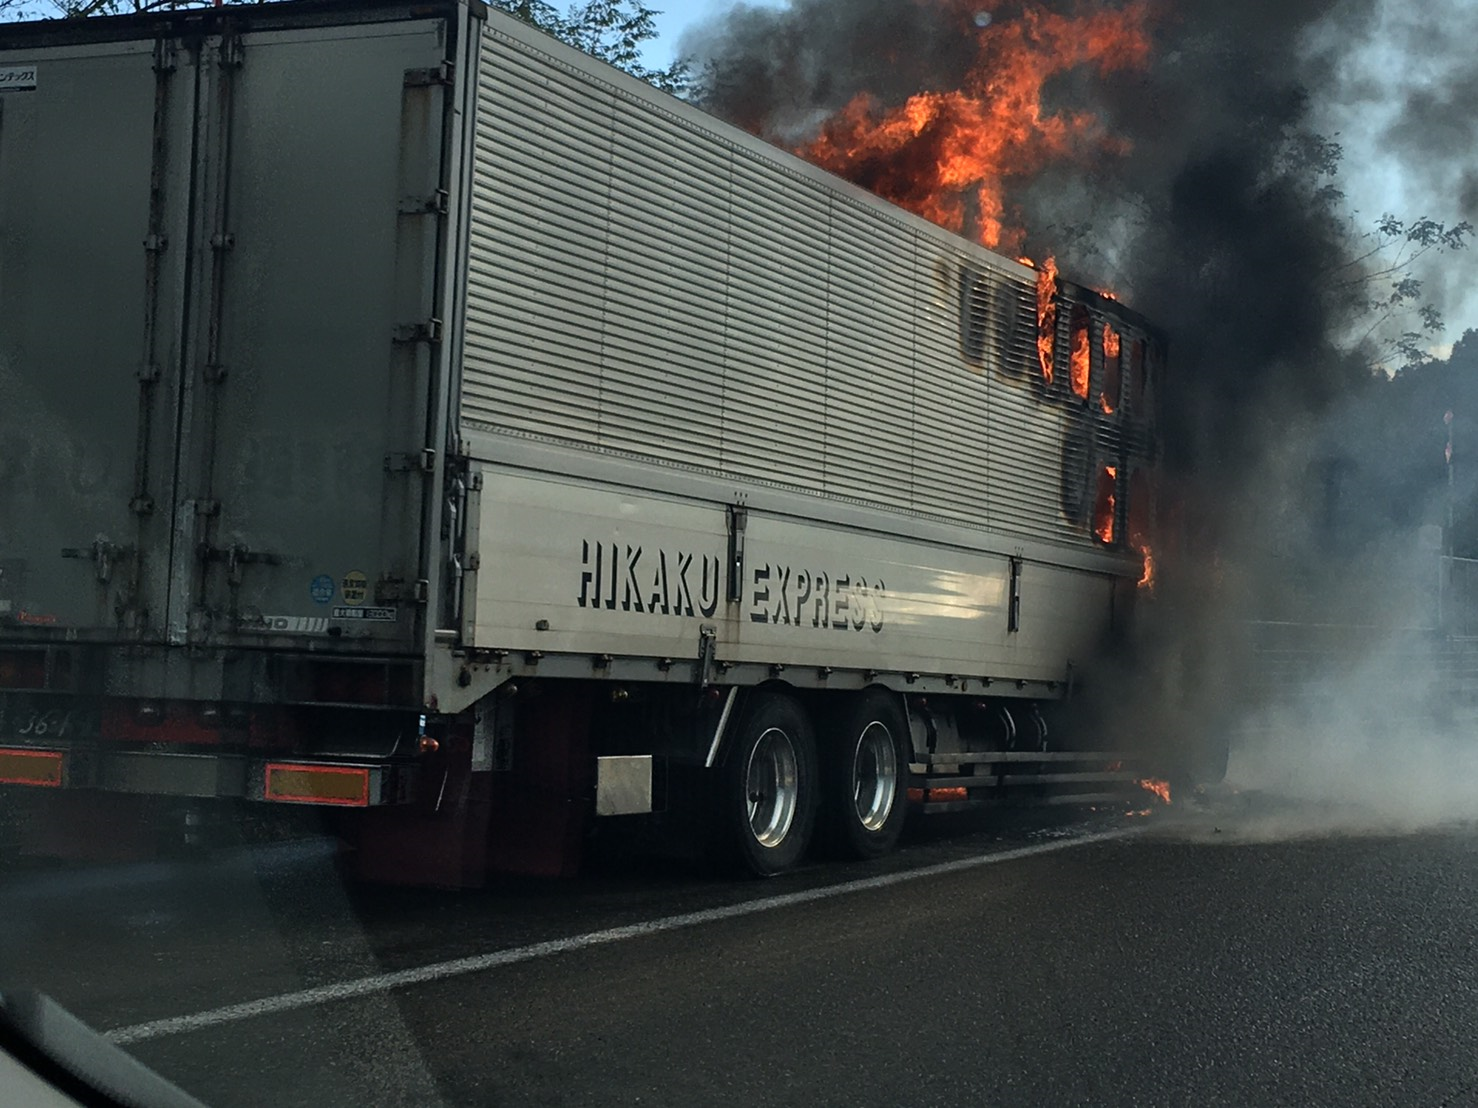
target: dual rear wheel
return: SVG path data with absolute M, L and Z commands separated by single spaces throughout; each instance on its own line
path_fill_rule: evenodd
M 816 700 L 817 709 L 826 713 L 819 736 L 805 707 L 791 693 L 773 688 L 751 691 L 745 710 L 726 739 L 726 752 L 720 771 L 717 811 L 721 842 L 738 866 L 761 877 L 790 870 L 804 857 L 814 837 L 835 854 L 856 858 L 876 858 L 895 847 L 905 818 L 909 755 L 906 725 L 896 695 L 880 689 Z

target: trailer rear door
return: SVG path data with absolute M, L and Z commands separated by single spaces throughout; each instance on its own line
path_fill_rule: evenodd
M 158 637 L 162 631 L 169 557 L 174 423 L 173 365 L 178 361 L 189 201 L 188 152 L 191 146 L 193 75 L 169 44 L 148 39 L 0 52 L 0 197 L 0 624 L 43 635 L 63 628 L 80 638 Z
M 420 595 L 423 492 L 433 465 L 429 382 L 438 338 L 434 297 L 442 216 L 444 110 L 449 98 L 445 19 L 410 22 L 256 30 L 214 39 L 203 54 L 197 183 L 196 305 L 186 337 L 177 554 L 170 582 L 171 640 L 215 643 L 334 631 L 340 645 L 413 643 Z
M 17 635 L 63 633 L 201 645 L 259 645 L 317 635 L 339 650 L 413 648 L 424 597 L 423 511 L 437 444 L 430 384 L 440 339 L 435 295 L 445 228 L 446 138 L 454 7 L 435 15 L 350 10 L 337 25 L 257 9 L 213 12 L 198 25 L 133 22 L 150 37 L 127 39 L 128 22 L 97 21 L 104 44 L 0 46 L 0 74 L 28 66 L 36 77 L 0 97 L 0 560 L 0 616 Z

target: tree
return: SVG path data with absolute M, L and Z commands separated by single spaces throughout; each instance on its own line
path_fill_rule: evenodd
M 652 69 L 642 62 L 642 45 L 659 37 L 654 18 L 661 12 L 648 7 L 639 0 L 589 0 L 583 3 L 573 3 L 563 15 L 547 0 L 491 0 L 491 6 L 509 13 L 669 93 L 682 96 L 692 90 L 693 84 L 689 59 L 680 59 L 665 69 Z
M 573 3 L 563 12 L 545 0 L 492 0 L 490 4 L 671 94 L 684 95 L 692 88 L 689 60 L 682 58 L 666 68 L 652 69 L 642 61 L 642 46 L 658 37 L 654 18 L 660 13 L 638 0 L 589 0 Z M 213 0 L 0 0 L 0 21 L 58 17 L 70 19 L 208 6 Z
M 1445 330 L 1442 315 L 1434 305 L 1421 301 L 1423 284 L 1414 274 L 1415 264 L 1425 256 L 1462 250 L 1473 236 L 1475 228 L 1465 221 L 1452 225 L 1426 217 L 1407 221 L 1385 213 L 1361 239 L 1360 246 L 1335 275 L 1336 285 L 1353 291 L 1360 299 L 1369 327 L 1360 338 L 1374 343 L 1376 356 L 1382 367 L 1394 362 L 1407 369 L 1433 360 L 1426 346 Z

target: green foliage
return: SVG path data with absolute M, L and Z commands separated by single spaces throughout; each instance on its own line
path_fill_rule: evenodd
M 693 84 L 688 59 L 681 59 L 665 69 L 651 69 L 641 61 L 642 45 L 659 37 L 654 18 L 660 13 L 637 0 L 588 0 L 584 3 L 574 3 L 563 13 L 544 0 L 491 0 L 491 6 L 501 9 L 667 92 L 682 96 L 690 91 Z
M 27 19 L 67 18 L 72 19 L 207 6 L 211 0 L 0 0 L 0 21 L 13 21 Z
M 1424 216 L 1408 222 L 1386 212 L 1375 223 L 1373 229 L 1360 235 L 1360 247 L 1336 277 L 1337 286 L 1355 296 L 1367 322 L 1362 339 L 1372 345 L 1375 363 L 1384 366 L 1412 367 L 1432 360 L 1427 347 L 1444 330 L 1444 320 L 1438 308 L 1421 300 L 1424 283 L 1413 274 L 1416 263 L 1428 255 L 1449 253 L 1464 249 L 1476 231 L 1466 220 L 1452 225 Z
M 1297 125 L 1280 131 L 1269 145 L 1276 152 L 1268 168 L 1269 177 L 1287 183 L 1303 201 L 1308 211 L 1328 213 L 1330 236 L 1341 243 L 1342 262 L 1326 276 L 1328 293 L 1356 325 L 1350 338 L 1372 369 L 1390 370 L 1431 360 L 1428 349 L 1442 334 L 1446 325 L 1438 308 L 1423 300 L 1424 285 L 1417 273 L 1441 255 L 1465 249 L 1476 230 L 1467 221 L 1450 224 L 1425 216 L 1407 221 L 1387 212 L 1367 228 L 1339 225 L 1337 213 L 1344 208 L 1345 195 L 1339 184 L 1344 152 L 1339 142 Z

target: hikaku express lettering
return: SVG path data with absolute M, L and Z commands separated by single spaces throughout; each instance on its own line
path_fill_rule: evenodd
M 722 567 L 719 557 L 663 548 L 651 548 L 618 542 L 594 542 L 582 541 L 582 568 L 577 603 L 582 608 L 688 617 L 712 617 L 718 608 Z
M 883 580 L 870 582 L 865 578 L 795 568 L 787 565 L 764 564 L 753 567 L 749 600 L 749 618 L 753 623 L 804 626 L 819 629 L 883 632 L 887 594 Z

